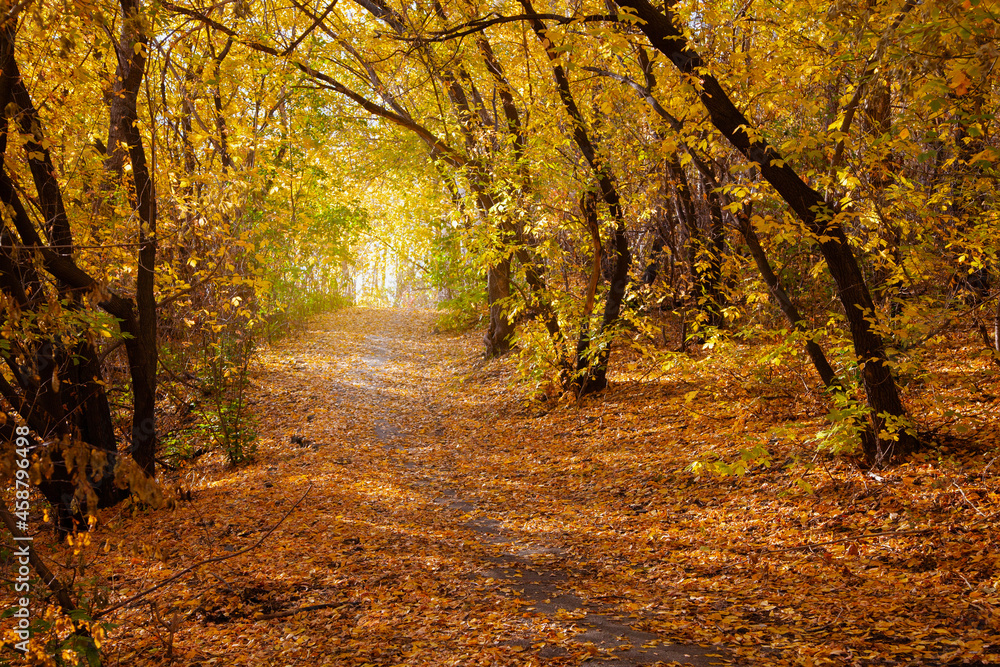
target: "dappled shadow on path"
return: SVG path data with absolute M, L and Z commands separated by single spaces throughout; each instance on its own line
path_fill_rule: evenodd
M 436 577 L 475 589 L 478 603 L 462 616 L 463 622 L 496 664 L 583 664 L 642 665 L 664 661 L 700 665 L 718 663 L 718 651 L 693 645 L 675 645 L 671 638 L 633 628 L 627 615 L 611 603 L 582 599 L 573 588 L 579 575 L 564 548 L 544 545 L 544 534 L 521 536 L 506 530 L 500 520 L 490 519 L 491 507 L 463 486 L 454 463 L 475 453 L 463 448 L 462 435 L 480 427 L 478 409 L 488 397 L 475 395 L 475 387 L 460 384 L 476 355 L 464 338 L 428 335 L 428 314 L 419 312 L 352 309 L 320 320 L 305 335 L 272 350 L 264 379 L 275 387 L 301 384 L 303 391 L 292 395 L 287 411 L 272 418 L 269 430 L 290 433 L 289 438 L 315 443 L 337 438 L 352 443 L 355 451 L 349 471 L 358 473 L 350 486 L 367 490 L 370 497 L 360 504 L 377 509 L 378 518 L 369 518 L 372 526 L 391 533 L 413 547 L 412 555 L 436 559 Z M 450 553 L 456 536 L 461 540 L 462 554 Z M 448 652 L 447 642 L 436 648 L 443 659 Z M 322 467 L 323 448 L 318 449 L 315 465 Z M 441 623 L 440 616 L 428 619 L 428 624 Z M 503 610 L 500 623 L 490 617 Z
M 718 372 L 644 379 L 614 375 L 611 389 L 581 402 L 529 405 L 511 378 L 511 362 L 479 359 L 479 335 L 432 335 L 432 312 L 348 309 L 321 317 L 265 352 L 254 377 L 253 404 L 260 440 L 255 463 L 228 469 L 210 454 L 174 478 L 193 498 L 164 511 L 114 519 L 110 524 L 149 551 L 85 553 L 114 600 L 125 598 L 201 559 L 234 554 L 265 538 L 260 547 L 184 578 L 150 598 L 157 606 L 132 607 L 115 616 L 121 628 L 110 643 L 113 665 L 167 665 L 182 655 L 189 665 L 490 665 L 799 664 L 817 660 L 874 665 L 888 659 L 919 664 L 924 651 L 942 661 L 987 658 L 998 632 L 997 553 L 989 530 L 996 515 L 986 505 L 999 497 L 995 478 L 919 459 L 873 477 L 831 458 L 795 469 L 808 430 L 792 421 L 793 409 L 771 410 L 782 394 L 744 396 Z M 774 465 L 750 464 L 746 475 L 719 480 L 685 470 L 691 461 L 717 451 L 739 458 L 741 444 L 765 439 Z M 183 620 L 169 633 L 144 629 L 173 616 Z M 692 401 L 700 391 L 713 400 Z

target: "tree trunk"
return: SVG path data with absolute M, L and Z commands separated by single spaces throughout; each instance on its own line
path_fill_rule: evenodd
M 599 186 L 599 192 L 615 224 L 610 243 L 604 244 L 608 257 L 613 263 L 601 326 L 601 333 L 607 332 L 618 320 L 628 283 L 631 258 L 623 212 L 617 188 L 599 157 L 587 131 L 585 122 L 570 89 L 569 80 L 559 61 L 559 55 L 553 43 L 548 37 L 544 23 L 537 17 L 530 0 L 518 0 L 528 14 L 531 26 L 549 58 L 560 99 L 572 123 L 574 141 L 587 162 Z M 597 350 L 581 385 L 582 392 L 586 393 L 603 390 L 607 385 L 607 369 L 611 347 L 609 342 Z M 582 356 L 578 355 L 578 370 L 584 370 L 588 365 L 585 361 L 587 349 Z
M 718 222 L 715 217 L 715 210 L 711 211 L 712 219 L 711 237 L 707 243 L 700 227 L 693 193 L 687 176 L 677 157 L 674 155 L 667 159 L 667 170 L 675 188 L 676 194 L 675 200 L 678 217 L 687 229 L 688 239 L 686 251 L 692 286 L 692 293 L 695 308 L 700 314 L 700 326 L 718 327 L 721 323 L 720 310 L 718 302 L 720 291 L 719 281 L 721 274 L 721 258 L 714 248 L 720 244 L 715 237 L 718 232 L 716 224 L 721 228 L 721 207 L 715 197 L 715 208 L 718 208 Z
M 877 313 L 856 259 L 851 249 L 841 223 L 836 219 L 839 211 L 805 183 L 771 146 L 752 130 L 753 126 L 736 107 L 716 79 L 706 72 L 706 65 L 689 44 L 668 4 L 666 16 L 645 0 L 615 0 L 619 6 L 633 10 L 641 21 L 640 28 L 659 51 L 668 57 L 683 74 L 694 76 L 700 81 L 699 96 L 714 125 L 737 149 L 758 166 L 762 175 L 774 188 L 816 238 L 837 288 L 848 322 L 871 414 L 873 430 L 879 437 L 863 439 L 862 445 L 867 462 L 876 466 L 895 456 L 914 450 L 919 444 L 909 430 L 909 421 L 903 408 L 878 329 Z
M 487 332 L 484 338 L 485 346 L 485 357 L 490 358 L 503 355 L 509 352 L 511 348 L 511 339 L 514 329 L 505 311 L 506 303 L 500 302 L 510 296 L 510 273 L 511 261 L 509 256 L 506 256 L 489 267 L 487 273 L 487 292 L 490 316 Z
M 512 93 L 512 89 L 504 70 L 487 39 L 481 34 L 477 39 L 477 45 L 483 57 L 484 64 L 496 83 L 496 91 L 500 98 L 507 131 L 512 139 L 513 157 L 517 164 L 517 169 L 520 179 L 520 189 L 516 193 L 522 206 L 533 188 L 532 177 L 525 158 L 526 142 L 520 115 Z M 525 269 L 525 281 L 529 288 L 532 299 L 529 306 L 539 316 L 543 318 L 548 332 L 558 347 L 563 338 L 556 315 L 551 306 L 544 298 L 545 288 L 544 267 L 526 236 L 523 224 L 518 222 L 515 231 L 517 248 L 514 255 Z
M 701 175 L 701 183 L 705 196 L 709 204 L 710 225 L 708 242 L 706 248 L 708 268 L 704 271 L 708 302 L 709 325 L 718 328 L 725 326 L 723 310 L 725 303 L 722 269 L 725 252 L 726 240 L 722 203 L 719 194 L 711 189 L 704 174 Z
M 62 534 L 74 528 L 73 501 L 78 496 L 83 513 L 118 501 L 124 496 L 113 482 L 117 446 L 111 412 L 95 346 L 84 338 L 72 340 L 64 332 L 50 331 L 22 321 L 16 326 L 28 326 L 27 337 L 12 336 L 7 340 L 13 352 L 3 356 L 15 383 L 0 381 L 0 394 L 34 433 L 28 437 L 52 462 L 52 473 L 38 485 L 55 510 L 55 525 Z M 14 57 L 15 24 L 12 20 L 0 27 L 0 105 L 18 119 L 21 131 L 27 138 L 25 159 L 32 175 L 47 242 L 42 239 L 25 208 L 20 193 L 24 189 L 14 183 L 5 166 L 0 167 L 0 198 L 18 235 L 0 223 L 3 250 L 0 254 L 0 289 L 16 309 L 6 313 L 55 312 L 61 307 L 74 312 L 89 308 L 87 297 L 98 285 L 74 264 L 71 230 L 42 124 Z M 68 450 L 87 447 L 104 454 L 96 458 L 87 453 L 90 464 L 70 470 L 66 463 Z M 54 276 L 61 306 L 47 299 L 39 271 L 44 269 Z M 0 152 L 6 155 L 8 126 L 5 116 L 0 127 Z M 112 294 L 108 301 L 120 307 L 126 301 Z M 79 461 L 78 452 L 71 455 Z
M 763 249 L 747 214 L 739 214 L 740 230 L 747 244 L 760 273 L 776 302 L 790 324 L 796 331 L 803 332 L 807 331 L 803 318 L 779 281 Z M 828 361 L 821 347 L 814 340 L 810 339 L 805 343 L 806 350 L 824 385 L 829 389 L 843 389 L 842 385 Z
M 125 343 L 132 381 L 133 407 L 131 456 L 149 478 L 155 475 L 156 428 L 155 409 L 156 375 L 158 358 L 156 309 L 154 282 L 157 246 L 156 234 L 157 212 L 156 196 L 148 168 L 139 127 L 137 103 L 145 68 L 148 38 L 144 31 L 145 18 L 137 0 L 121 0 L 122 26 L 117 52 L 118 63 L 110 108 L 108 152 L 105 168 L 121 182 L 125 179 L 125 163 L 127 158 L 131 167 L 129 189 L 130 200 L 137 215 L 139 248 L 137 264 L 135 306 L 116 316 L 122 319 L 121 328 L 129 335 Z
M 585 371 L 590 360 L 586 358 L 590 343 L 591 330 L 589 325 L 595 301 L 596 292 L 601 276 L 602 259 L 603 251 L 600 234 L 596 197 L 593 192 L 587 191 L 581 199 L 580 208 L 585 224 L 590 234 L 592 243 L 592 252 L 591 273 L 586 293 L 583 311 L 581 316 L 580 329 L 577 346 L 577 371 Z

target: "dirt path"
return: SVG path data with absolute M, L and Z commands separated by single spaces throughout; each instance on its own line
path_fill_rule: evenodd
M 743 664 L 1000 664 L 1000 559 L 993 506 L 1000 494 L 994 449 L 937 451 L 872 475 L 841 457 L 818 457 L 813 442 L 827 406 L 803 396 L 794 372 L 776 379 L 754 361 L 757 350 L 732 347 L 723 358 L 692 358 L 668 370 L 617 348 L 612 387 L 597 397 L 545 406 L 523 401 L 524 385 L 512 383 L 513 360 L 483 363 L 478 336 L 433 335 L 430 313 L 352 309 L 325 316 L 266 351 L 252 383 L 259 450 L 253 463 L 232 469 L 203 432 L 189 437 L 209 452 L 162 477 L 172 505 L 155 510 L 126 504 L 103 516 L 100 530 L 71 544 L 44 545 L 69 580 L 117 625 L 103 645 L 107 667 L 472 666 L 707 664 L 729 660 Z M 719 477 L 690 470 L 692 460 L 736 461 L 764 446 L 771 463 L 750 462 L 746 474 Z
M 428 664 L 431 653 L 445 664 L 505 664 L 644 665 L 658 663 L 705 665 L 720 663 L 717 650 L 678 644 L 641 628 L 641 617 L 619 595 L 597 600 L 577 587 L 581 581 L 594 578 L 596 570 L 556 539 L 508 526 L 511 509 L 478 496 L 470 476 L 503 476 L 509 473 L 481 455 L 493 449 L 487 438 L 490 414 L 508 408 L 512 401 L 482 392 L 481 384 L 461 381 L 475 367 L 475 342 L 465 338 L 430 335 L 429 313 L 354 309 L 322 318 L 309 331 L 275 348 L 268 357 L 261 402 L 271 403 L 283 396 L 285 405 L 267 420 L 271 452 L 279 461 L 275 471 L 287 476 L 289 466 L 301 467 L 314 484 L 332 473 L 347 488 L 369 491 L 348 519 L 364 534 L 346 539 L 371 569 L 364 582 L 347 575 L 356 590 L 353 600 L 371 598 L 370 613 L 392 617 L 410 606 L 396 622 L 410 629 L 405 632 L 369 637 L 370 664 Z M 330 661 L 340 648 L 334 644 L 312 655 Z M 415 637 L 438 628 L 437 644 L 419 642 Z M 419 607 L 422 598 L 434 599 L 433 609 Z M 371 619 L 362 614 L 353 621 L 362 628 Z M 352 631 L 352 646 L 365 643 Z M 389 598 L 388 606 L 379 610 L 378 600 Z M 313 512 L 307 499 L 302 514 Z

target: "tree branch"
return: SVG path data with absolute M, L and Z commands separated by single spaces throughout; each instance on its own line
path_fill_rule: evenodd
M 284 522 L 294 509 L 298 507 L 312 489 L 312 483 L 298 500 L 290 507 L 276 524 L 270 529 L 254 544 L 236 552 L 203 560 L 196 563 L 184 569 L 159 583 L 93 615 L 94 620 L 104 617 L 112 612 L 129 605 L 165 586 L 177 580 L 183 576 L 204 565 L 216 562 L 221 562 L 244 554 L 257 548 Z
M 69 614 L 77 609 L 65 584 L 51 572 L 32 547 L 28 549 L 28 556 L 30 565 L 53 594 L 64 612 Z M 0 518 L 17 542 L 28 542 L 32 539 L 18 528 L 15 520 L 9 510 L 5 501 L 0 497 Z
M 578 23 L 600 22 L 619 23 L 620 21 L 617 14 L 608 14 L 590 15 L 579 17 L 570 17 L 562 15 L 545 13 L 547 14 L 525 14 L 510 16 L 494 15 L 494 18 L 483 17 L 445 30 L 432 32 L 430 37 L 398 37 L 401 41 L 420 42 L 438 42 L 451 40 L 482 32 L 487 28 L 492 26 L 515 22 L 528 22 L 536 20 L 550 20 L 559 25 Z

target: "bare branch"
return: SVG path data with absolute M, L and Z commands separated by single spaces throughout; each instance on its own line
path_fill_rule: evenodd
M 552 20 L 558 25 L 597 22 L 619 23 L 620 21 L 617 14 L 608 14 L 590 15 L 579 17 L 571 17 L 563 15 L 547 14 L 523 14 L 511 16 L 496 15 L 492 18 L 482 17 L 443 31 L 436 31 L 425 37 L 397 37 L 401 40 L 417 42 L 440 42 L 455 39 L 482 32 L 489 27 L 508 23 L 538 20 Z
M 290 507 L 276 524 L 270 529 L 255 543 L 239 551 L 224 555 L 202 560 L 184 569 L 172 576 L 151 587 L 132 596 L 112 606 L 93 614 L 93 619 L 95 620 L 105 616 L 112 612 L 129 605 L 165 586 L 177 580 L 183 576 L 204 565 L 216 562 L 221 562 L 249 552 L 260 546 L 287 518 L 304 500 L 313 487 L 311 483 L 301 497 Z

